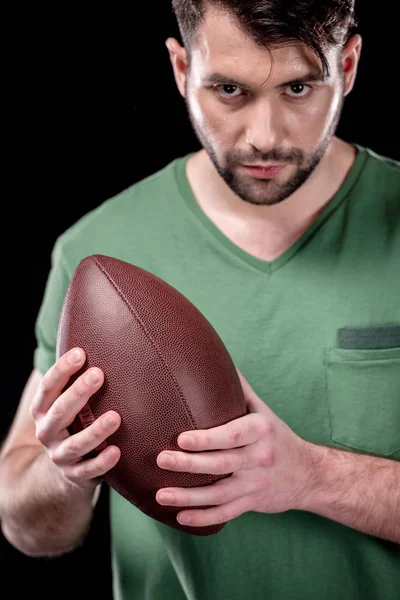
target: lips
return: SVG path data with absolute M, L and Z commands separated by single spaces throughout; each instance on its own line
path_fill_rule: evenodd
M 281 165 L 277 165 L 259 166 L 254 166 L 242 165 L 246 170 L 249 173 L 254 177 L 260 179 L 272 179 L 276 177 L 284 170 L 287 165 L 285 163 L 284 165 L 280 164 Z
M 287 165 L 280 163 L 282 164 L 243 164 L 243 166 L 250 168 L 261 168 L 266 169 L 280 167 L 286 166 Z

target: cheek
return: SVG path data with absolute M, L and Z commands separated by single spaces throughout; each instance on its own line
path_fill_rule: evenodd
M 200 91 L 191 94 L 190 99 L 190 106 L 192 114 L 199 128 L 212 137 L 221 138 L 232 137 L 235 128 L 238 124 L 237 116 L 229 112 L 228 108 L 218 104 L 212 94 Z
M 325 124 L 329 126 L 336 114 L 340 104 L 340 94 L 329 90 L 328 91 L 324 91 L 316 95 L 309 107 L 309 118 L 319 124 L 323 128 Z
M 286 115 L 286 125 L 290 137 L 295 137 L 299 140 L 317 140 L 324 137 L 329 129 L 336 115 L 340 105 L 340 95 L 331 91 L 323 92 L 315 94 L 314 98 L 307 104 L 295 110 L 289 110 Z
M 204 103 L 201 98 L 199 98 L 197 94 L 191 93 L 187 99 L 190 107 L 190 111 L 195 121 L 199 126 L 202 130 L 205 127 L 207 120 L 204 108 Z

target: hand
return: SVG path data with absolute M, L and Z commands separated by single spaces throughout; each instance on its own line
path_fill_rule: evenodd
M 36 425 L 36 436 L 45 448 L 50 459 L 60 470 L 65 478 L 84 489 L 97 487 L 99 478 L 117 463 L 120 457 L 120 450 L 115 446 L 109 446 L 94 458 L 82 460 L 83 456 L 96 448 L 110 435 L 118 429 L 121 421 L 120 416 L 114 411 L 109 411 L 93 422 L 90 426 L 71 436 L 67 428 L 92 395 L 100 388 L 104 381 L 104 374 L 99 368 L 92 368 L 84 373 L 67 389 L 63 391 L 71 376 L 81 368 L 85 361 L 85 352 L 81 349 L 72 349 L 58 359 L 56 363 L 47 371 L 30 407 L 31 415 Z
M 182 433 L 178 439 L 179 446 L 191 453 L 164 451 L 157 456 L 158 467 L 174 471 L 209 474 L 233 474 L 207 486 L 191 488 L 163 488 L 157 492 L 156 499 L 161 505 L 180 506 L 211 506 L 211 508 L 181 511 L 177 516 L 178 521 L 183 524 L 198 527 L 224 523 L 248 511 L 275 513 L 301 508 L 311 473 L 311 455 L 313 445 L 300 438 L 260 399 L 238 370 L 244 394 L 250 413 L 227 424 L 207 430 L 198 430 Z

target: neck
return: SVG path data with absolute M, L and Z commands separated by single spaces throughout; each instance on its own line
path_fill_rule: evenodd
M 275 205 L 269 206 L 256 206 L 242 200 L 230 189 L 219 175 L 204 149 L 199 152 L 197 156 L 198 162 L 196 167 L 198 180 L 202 182 L 203 191 L 202 198 L 202 208 L 206 213 L 232 221 L 245 222 L 249 225 L 264 228 L 270 226 L 275 228 L 280 227 L 288 230 L 303 226 L 316 218 L 340 188 L 355 160 L 356 152 L 354 147 L 338 138 L 334 137 L 324 156 L 310 177 L 298 190 L 285 200 Z

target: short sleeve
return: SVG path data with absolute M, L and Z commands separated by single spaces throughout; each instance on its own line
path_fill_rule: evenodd
M 54 246 L 51 257 L 51 267 L 47 281 L 42 301 L 35 325 L 36 347 L 34 353 L 33 365 L 43 374 L 53 365 L 56 360 L 56 347 L 59 321 L 65 295 L 70 281 L 70 277 L 67 270 L 63 259 L 61 242 L 59 237 Z

